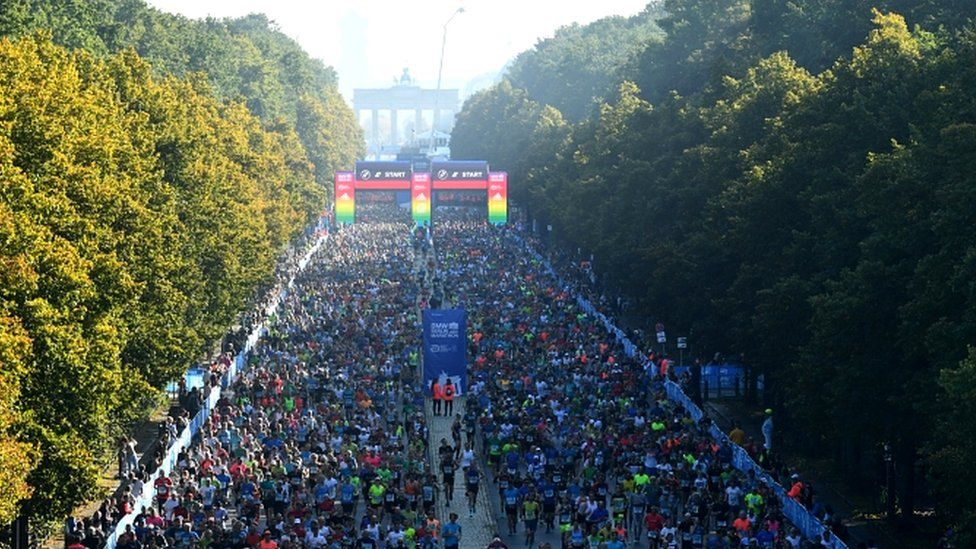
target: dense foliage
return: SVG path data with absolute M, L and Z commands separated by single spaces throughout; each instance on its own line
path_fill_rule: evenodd
M 194 20 L 152 9 L 142 0 L 10 0 L 2 3 L 0 10 L 0 36 L 25 36 L 39 29 L 50 30 L 54 43 L 71 48 L 80 48 L 100 56 L 132 48 L 152 66 L 154 75 L 188 76 L 192 73 L 203 73 L 215 97 L 223 101 L 242 101 L 251 113 L 267 123 L 285 124 L 295 129 L 308 158 L 315 164 L 318 182 L 325 186 L 332 177 L 327 162 L 339 160 L 341 165 L 350 165 L 364 150 L 357 137 L 359 130 L 352 112 L 337 93 L 337 77 L 333 69 L 308 56 L 295 41 L 282 34 L 264 15 L 254 14 L 238 19 L 216 19 Z M 350 133 L 333 142 L 321 136 L 322 128 L 341 129 Z M 321 124 L 303 123 L 303 115 L 314 111 Z
M 11 1 L 0 6 L 0 90 L 0 365 L 0 523 L 8 523 L 19 510 L 28 509 L 35 524 L 63 518 L 80 502 L 95 495 L 99 465 L 112 450 L 112 437 L 151 406 L 165 383 L 178 377 L 209 343 L 220 336 L 257 290 L 271 281 L 277 256 L 326 205 L 329 173 L 351 164 L 364 148 L 354 117 L 336 92 L 335 75 L 257 16 L 231 21 L 191 21 L 151 10 L 140 1 Z
M 554 106 L 571 121 L 579 121 L 595 110 L 600 99 L 613 89 L 615 80 L 633 58 L 649 43 L 660 39 L 663 33 L 655 21 L 663 14 L 658 4 L 651 4 L 641 13 L 628 18 L 617 16 L 604 18 L 587 25 L 574 24 L 558 29 L 553 37 L 542 40 L 533 48 L 518 55 L 507 70 L 507 75 L 515 87 L 524 89 L 538 102 Z
M 768 394 L 779 403 L 802 449 L 832 455 L 851 476 L 879 474 L 883 442 L 892 443 L 898 480 L 898 501 L 906 519 L 914 507 L 918 464 L 926 464 L 945 519 L 971 525 L 976 499 L 960 475 L 976 457 L 972 428 L 973 361 L 967 349 L 976 339 L 976 170 L 976 35 L 964 1 L 878 2 L 879 12 L 852 0 L 781 2 L 766 0 L 667 0 L 661 26 L 668 34 L 663 42 L 648 44 L 628 65 L 617 87 L 594 116 L 570 126 L 563 120 L 551 99 L 518 88 L 513 78 L 470 98 L 459 115 L 451 147 L 462 157 L 486 156 L 497 169 L 509 169 L 513 195 L 567 244 L 594 252 L 598 269 L 615 286 L 638 300 L 641 310 L 678 331 L 693 334 L 691 344 L 701 351 L 743 354 L 748 364 L 767 375 Z

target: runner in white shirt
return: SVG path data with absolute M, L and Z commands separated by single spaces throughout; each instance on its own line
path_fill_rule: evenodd
M 727 503 L 734 510 L 738 510 L 741 506 L 741 499 L 743 494 L 742 489 L 735 484 L 726 487 Z
M 216 492 L 216 488 L 210 481 L 206 481 L 206 484 L 200 489 L 201 497 L 203 503 L 205 507 L 212 507 L 214 501 L 214 497 Z
M 390 530 L 386 538 L 387 547 L 396 547 L 399 542 L 404 540 L 405 536 L 402 525 L 399 525 L 396 530 Z
M 338 482 L 336 478 L 331 476 L 326 478 L 324 482 L 324 486 L 326 491 L 326 498 L 335 500 L 336 498 Z
M 463 451 L 461 458 L 461 465 L 462 469 L 466 471 L 470 466 L 474 459 L 474 453 L 473 449 L 469 447 Z
M 378 523 L 371 522 L 368 526 L 366 526 L 365 530 L 371 538 L 377 542 L 379 542 L 380 538 L 380 531 Z
M 173 521 L 173 511 L 180 503 L 178 499 L 179 498 L 171 497 L 164 503 L 164 509 L 165 515 L 168 521 Z
M 313 549 L 319 549 L 326 546 L 328 543 L 329 529 L 326 527 L 318 527 L 314 525 L 306 533 L 304 542 L 306 546 Z

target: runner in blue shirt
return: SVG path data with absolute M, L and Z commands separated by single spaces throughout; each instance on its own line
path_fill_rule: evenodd
M 476 510 L 476 503 L 480 479 L 480 473 L 477 468 L 476 465 L 472 464 L 465 473 L 466 493 L 468 497 L 468 501 L 469 517 L 473 517 Z
M 503 498 L 505 511 L 508 523 L 509 535 L 515 535 L 516 531 L 519 497 L 518 489 L 513 486 L 511 486 L 503 491 Z
M 355 504 L 355 486 L 347 479 L 342 485 L 340 491 L 340 500 L 343 510 L 347 515 L 352 514 Z
M 462 531 L 461 525 L 457 523 L 458 515 L 455 513 L 450 513 L 449 518 L 450 520 L 441 527 L 441 535 L 444 545 L 444 549 L 458 549 Z

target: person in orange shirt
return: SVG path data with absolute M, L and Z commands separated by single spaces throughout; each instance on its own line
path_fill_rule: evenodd
M 443 390 L 438 380 L 432 380 L 431 390 L 432 394 L 434 416 L 440 415 L 441 409 L 441 401 L 443 397 Z
M 272 539 L 270 530 L 265 530 L 262 537 L 261 541 L 257 545 L 257 549 L 277 549 L 277 542 Z
M 793 483 L 790 489 L 786 495 L 796 501 L 800 502 L 803 491 L 805 487 L 803 483 L 800 479 L 799 475 L 794 473 L 791 477 Z
M 449 417 L 453 415 L 453 401 L 455 394 L 455 387 L 449 377 L 443 389 L 444 408 L 445 416 Z
M 732 526 L 736 531 L 741 533 L 745 532 L 746 533 L 750 532 L 751 526 L 751 520 L 747 517 L 745 512 L 740 512 L 739 517 L 734 520 Z
M 436 540 L 439 538 L 440 534 L 441 525 L 439 520 L 435 518 L 433 514 L 428 514 L 425 524 L 426 531 L 431 533 L 434 540 Z

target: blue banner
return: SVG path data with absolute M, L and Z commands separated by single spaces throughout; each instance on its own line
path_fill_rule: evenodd
M 461 395 L 466 389 L 466 313 L 464 309 L 449 309 L 439 310 L 425 309 L 422 316 L 423 326 L 423 366 L 425 387 L 429 387 L 434 379 L 440 380 L 442 384 L 449 376 L 456 388 L 456 394 Z

